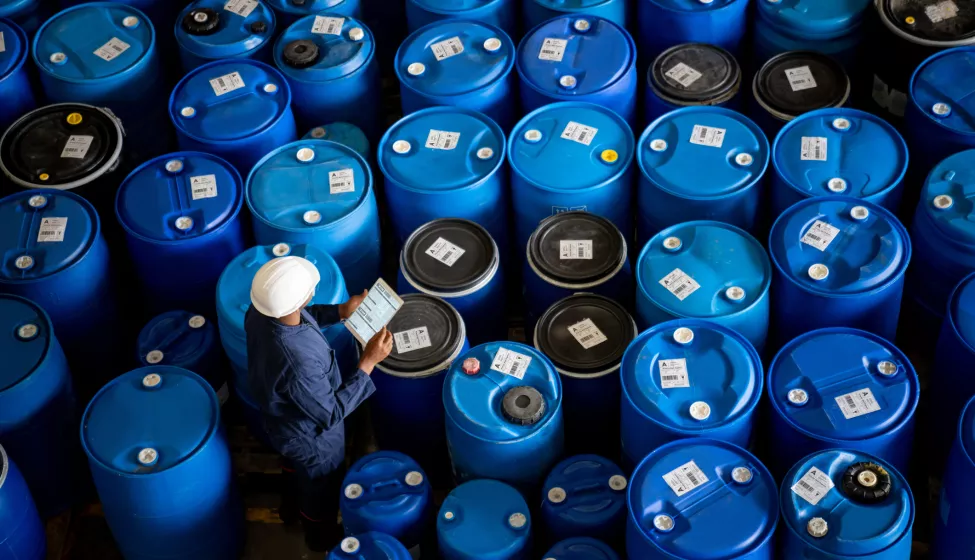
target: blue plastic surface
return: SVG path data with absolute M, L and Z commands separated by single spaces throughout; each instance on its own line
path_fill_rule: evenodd
M 711 220 L 724 222 L 754 232 L 758 225 L 759 202 L 763 191 L 763 178 L 769 162 L 769 144 L 763 132 L 750 119 L 739 113 L 725 108 L 697 106 L 684 108 L 664 115 L 649 125 L 640 138 L 637 153 L 637 160 L 641 173 L 638 191 L 638 238 L 642 244 L 662 229 L 687 221 Z
M 618 542 L 623 536 L 627 512 L 626 497 L 626 479 L 622 470 L 612 461 L 596 455 L 577 455 L 563 460 L 552 469 L 542 486 L 539 530 L 547 540 L 553 541 L 579 537 L 598 539 L 611 543 Z
M 963 557 L 975 548 L 975 534 L 969 529 L 975 521 L 972 511 L 965 505 L 975 498 L 975 487 L 972 483 L 975 472 L 975 407 L 970 400 L 965 407 L 957 424 L 952 431 L 954 439 L 944 476 L 938 511 L 934 523 L 934 534 L 931 558 L 935 560 L 951 560 Z
M 229 397 L 227 382 L 228 373 L 215 323 L 193 312 L 176 310 L 164 313 L 153 318 L 142 328 L 137 341 L 137 359 L 142 366 L 167 365 L 189 370 L 203 377 L 217 393 L 218 398 L 223 405 Z
M 746 20 L 748 0 L 715 0 L 705 3 L 698 0 L 641 0 L 637 5 L 637 24 L 640 41 L 640 57 L 646 60 L 652 60 L 666 49 L 678 44 L 693 42 L 708 43 L 722 47 L 737 56 L 746 31 Z
M 772 273 L 768 255 L 759 242 L 742 230 L 719 222 L 698 221 L 685 223 L 663 230 L 647 243 L 637 262 L 635 275 L 637 279 L 636 318 L 641 330 L 674 318 L 691 318 L 708 319 L 732 328 L 742 334 L 761 352 L 764 347 L 768 330 L 769 304 L 768 294 Z M 664 243 L 675 237 L 679 247 L 670 250 Z M 700 288 L 691 290 L 693 284 L 680 278 L 690 277 Z M 743 298 L 731 299 L 738 294 L 734 287 L 744 290 Z M 669 277 L 670 289 L 661 283 Z M 671 290 L 679 290 L 676 296 Z
M 787 51 L 815 51 L 822 52 L 835 58 L 847 68 L 852 69 L 857 57 L 857 48 L 862 38 L 860 27 L 867 10 L 871 4 L 871 0 L 821 0 L 810 2 L 793 0 L 782 2 L 763 1 L 755 3 L 757 15 L 754 22 L 754 58 L 759 65 L 774 56 Z
M 179 49 L 182 69 L 185 73 L 214 60 L 233 58 L 252 58 L 266 62 L 271 61 L 270 48 L 272 38 L 276 32 L 276 20 L 273 10 L 262 0 L 258 0 L 254 8 L 249 8 L 250 4 L 242 3 L 236 5 L 234 10 L 226 9 L 227 2 L 223 0 L 195 0 L 180 13 L 175 22 L 175 36 Z M 205 9 L 215 12 L 218 19 L 213 30 L 202 33 L 189 32 L 182 21 Z M 203 12 L 204 16 L 210 17 L 207 13 Z
M 769 367 L 767 389 L 772 406 L 770 448 L 777 450 L 770 468 L 779 476 L 803 456 L 826 448 L 849 447 L 878 456 L 906 473 L 912 451 L 914 416 L 919 397 L 919 384 L 917 374 L 907 357 L 891 343 L 873 334 L 849 328 L 829 328 L 811 332 L 797 338 L 782 348 Z M 883 374 L 881 364 L 894 365 L 892 375 Z
M 437 522 L 437 535 L 443 560 L 523 560 L 529 557 L 530 551 L 531 519 L 528 506 L 520 493 L 506 484 L 493 480 L 476 480 L 459 485 L 446 498 L 439 512 Z
M 419 29 L 406 38 L 397 51 L 394 67 L 399 81 L 403 113 L 408 114 L 433 106 L 454 106 L 481 112 L 499 125 L 504 130 L 509 130 L 516 120 L 515 79 L 512 71 L 515 57 L 515 45 L 509 36 L 498 27 L 467 19 L 449 19 Z
M 410 552 L 393 536 L 379 532 L 367 532 L 345 539 L 326 556 L 326 560 L 413 560 Z
M 5 19 L 0 19 L 0 32 L 5 48 L 0 53 L 0 96 L 4 101 L 0 106 L 0 130 L 5 131 L 11 124 L 36 106 L 36 103 L 25 65 L 29 48 L 27 36 L 25 32 L 12 21 Z
M 351 148 L 368 161 L 373 157 L 370 143 L 363 130 L 354 124 L 342 122 L 335 122 L 320 126 L 317 126 L 309 131 L 302 139 L 305 140 L 326 140 L 342 144 Z
M 189 371 L 169 366 L 154 366 L 134 370 L 113 380 L 94 397 L 82 419 L 81 438 L 109 527 L 126 559 L 141 560 L 169 556 L 197 560 L 238 558 L 243 546 L 243 512 L 235 486 L 230 452 L 220 421 L 219 404 L 216 395 L 204 379 Z
M 619 557 L 613 549 L 601 541 L 594 539 L 582 537 L 567 539 L 558 543 L 551 548 L 545 555 L 546 560 L 619 560 Z
M 0 445 L 0 556 L 5 560 L 43 560 L 46 556 L 46 537 L 45 528 L 39 516 L 30 492 L 25 481 L 17 467 L 8 456 L 4 447 Z
M 518 9 L 518 2 L 514 0 L 405 0 L 406 10 L 406 21 L 409 32 L 415 31 L 425 26 L 439 21 L 451 19 L 464 19 L 477 21 L 500 28 L 513 37 L 519 30 L 517 23 Z
M 266 0 L 276 14 L 278 22 L 279 29 L 285 29 L 300 19 L 315 14 L 326 13 L 341 17 L 360 18 L 362 14 L 361 0 L 307 0 L 301 3 L 290 0 Z
M 778 521 L 777 487 L 768 470 L 749 452 L 737 446 L 716 440 L 702 438 L 675 441 L 657 449 L 639 465 L 630 480 L 627 502 L 630 510 L 626 532 L 626 550 L 629 557 L 644 560 L 682 559 L 705 560 L 734 559 L 747 560 L 770 560 L 773 556 L 773 537 Z M 662 531 L 656 528 L 654 521 L 660 514 L 669 517 L 673 522 L 671 530 Z M 736 468 L 748 469 L 747 478 L 739 471 L 742 482 L 732 476 Z M 683 480 L 675 480 L 675 471 L 681 473 Z
M 771 230 L 769 248 L 774 267 L 772 320 L 777 341 L 784 343 L 803 333 L 821 328 L 845 326 L 872 332 L 888 340 L 895 340 L 906 271 L 911 258 L 911 243 L 907 230 L 892 213 L 872 203 L 845 196 L 809 198 L 792 206 L 777 219 Z M 816 265 L 826 266 L 825 270 L 811 268 Z
M 48 16 L 52 6 L 46 5 L 40 0 L 0 0 L 0 18 L 8 18 L 13 21 L 22 28 L 25 32 L 33 34 Z
M 627 27 L 629 12 L 628 3 L 624 0 L 523 0 L 523 28 L 530 29 L 557 16 L 566 15 L 585 15 L 596 16 L 613 22 L 623 28 Z

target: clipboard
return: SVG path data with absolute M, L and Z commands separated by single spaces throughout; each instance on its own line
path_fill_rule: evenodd
M 395 293 L 383 279 L 379 278 L 372 287 L 363 301 L 345 322 L 346 327 L 360 343 L 364 347 L 377 332 L 387 325 L 403 304 L 403 300 Z

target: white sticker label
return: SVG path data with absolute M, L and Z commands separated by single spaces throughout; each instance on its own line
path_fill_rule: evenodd
M 6 51 L 5 44 L 4 33 L 0 31 L 0 53 L 4 52 Z
M 798 68 L 787 69 L 785 73 L 791 88 L 795 92 L 816 88 L 817 84 L 809 67 L 808 66 L 796 67 Z
M 227 93 L 244 87 L 245 84 L 241 76 L 238 72 L 232 72 L 232 73 L 212 79 L 209 82 L 217 97 Z
M 873 83 L 872 96 L 877 104 L 899 118 L 904 116 L 907 103 L 907 97 L 905 93 L 890 87 L 877 76 L 875 74 Z
M 316 16 L 312 28 L 312 33 L 318 34 L 337 35 L 341 35 L 342 29 L 346 18 L 336 17 Z
M 394 340 L 398 354 L 402 354 L 416 350 L 431 347 L 432 343 L 428 331 L 427 327 L 420 327 L 401 332 L 394 333 Z
M 560 240 L 560 260 L 591 260 L 593 257 L 593 242 L 590 240 Z
M 676 494 L 679 497 L 684 495 L 708 481 L 708 478 L 693 460 L 662 476 L 665 481 Z
M 806 161 L 827 161 L 827 155 L 828 139 L 825 137 L 807 137 L 803 136 L 801 140 L 801 160 Z
M 93 136 L 83 135 L 70 135 L 61 153 L 61 158 L 68 158 L 83 159 L 86 155 L 93 141 Z
M 567 40 L 552 38 L 545 38 L 538 56 L 539 60 L 554 61 L 559 62 L 563 60 L 564 53 L 568 42 Z
M 869 388 L 865 388 L 860 390 L 837 397 L 835 399 L 841 410 L 844 416 L 847 420 L 881 410 L 882 409 Z
M 42 219 L 38 232 L 37 242 L 64 242 L 64 238 L 68 217 L 46 217 Z
M 598 129 L 591 127 L 572 121 L 570 121 L 562 133 L 561 138 L 570 140 L 589 146 L 593 140 L 598 131 Z
M 690 387 L 688 371 L 687 370 L 686 359 L 680 358 L 681 359 L 658 360 L 659 370 L 662 389 L 683 388 Z
M 692 132 L 691 143 L 705 146 L 721 148 L 727 130 L 713 127 L 709 127 L 701 125 L 695 125 Z
M 589 349 L 608 340 L 604 333 L 601 332 L 591 319 L 588 318 L 568 327 L 570 333 L 580 344 L 585 349 Z
M 454 37 L 434 44 L 430 47 L 434 54 L 437 61 L 443 61 L 443 60 L 459 54 L 464 51 L 464 46 L 459 37 Z
M 678 83 L 687 88 L 703 76 L 703 74 L 682 62 L 680 62 L 664 74 Z
M 212 174 L 211 175 L 197 176 L 190 178 L 192 200 L 214 198 L 218 195 L 217 187 L 216 176 Z
M 257 8 L 259 4 L 258 0 L 228 0 L 224 6 L 224 10 L 231 12 L 246 18 Z
M 114 37 L 112 39 L 94 51 L 94 54 L 106 61 L 111 61 L 113 60 L 130 48 L 130 45 Z
M 456 148 L 460 137 L 460 133 L 435 130 L 430 129 L 425 146 L 427 148 L 445 150 L 452 150 Z
M 354 183 L 354 170 L 350 168 L 333 171 L 330 171 L 328 175 L 329 179 L 330 194 L 339 194 L 343 193 L 354 192 L 355 188 Z
M 497 352 L 491 365 L 491 369 L 514 377 L 520 380 L 523 378 L 532 359 L 531 357 L 512 351 L 502 347 Z
M 681 301 L 683 301 L 701 287 L 695 280 L 678 268 L 676 268 L 671 272 L 658 282 Z
M 809 245 L 821 251 L 825 251 L 826 249 L 841 231 L 839 229 L 823 221 L 817 220 L 804 235 L 801 240 L 802 243 Z
M 450 267 L 456 263 L 466 251 L 458 246 L 439 236 L 438 239 L 424 252 L 428 255 Z
M 818 504 L 822 499 L 835 485 L 827 474 L 815 467 L 813 467 L 791 487 L 792 492 L 798 495 L 814 506 Z
M 925 13 L 932 23 L 939 23 L 946 20 L 951 19 L 957 16 L 959 11 L 957 6 L 952 0 L 946 0 L 937 4 L 930 5 L 925 8 Z

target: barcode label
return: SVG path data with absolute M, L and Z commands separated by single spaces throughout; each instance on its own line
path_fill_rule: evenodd
M 342 29 L 346 18 L 336 17 L 316 16 L 312 28 L 312 33 L 316 34 L 341 35 Z
M 46 242 L 63 242 L 65 234 L 68 217 L 43 217 L 39 227 L 37 239 L 37 243 Z
M 700 125 L 694 125 L 690 142 L 693 144 L 719 148 L 723 145 L 723 141 L 726 133 L 726 129 L 711 127 Z
M 566 40 L 554 38 L 545 38 L 538 56 L 539 60 L 554 61 L 559 62 L 563 60 L 564 54 L 568 41 Z
M 703 484 L 709 480 L 702 470 L 701 470 L 693 460 L 662 476 L 665 481 L 675 493 L 679 497 L 684 495 Z
M 239 72 L 232 72 L 232 73 L 212 79 L 209 82 L 217 97 L 227 93 L 244 87 L 245 84 Z
M 817 220 L 813 224 L 801 239 L 802 243 L 809 245 L 821 251 L 825 251 L 826 249 L 838 235 L 841 230 L 823 221 Z
M 939 23 L 946 20 L 951 19 L 957 16 L 959 12 L 957 5 L 952 0 L 945 0 L 945 1 L 925 7 L 925 14 L 932 23 Z
M 428 331 L 427 327 L 423 326 L 394 334 L 394 341 L 397 353 L 402 354 L 420 349 L 431 347 L 432 343 Z
M 792 492 L 798 495 L 814 506 L 818 504 L 827 493 L 834 487 L 834 483 L 827 474 L 813 466 L 809 471 L 792 486 Z
M 791 89 L 796 92 L 808 89 L 816 88 L 817 84 L 809 66 L 804 66 L 785 70 L 785 73 L 790 85 Z
M 351 192 L 355 192 L 354 179 L 354 169 L 340 169 L 342 170 L 330 171 L 328 175 L 329 180 L 330 194 L 338 194 Z
M 106 61 L 111 61 L 113 60 L 130 48 L 130 45 L 114 37 L 106 43 L 94 51 L 94 54 Z
M 588 318 L 568 327 L 570 333 L 579 343 L 585 349 L 589 349 L 608 340 L 604 333 L 597 327 L 591 319 Z
M 259 5 L 258 0 L 228 0 L 224 6 L 224 10 L 237 14 L 245 18 L 249 16 Z
M 703 76 L 703 74 L 682 62 L 680 62 L 664 74 L 685 88 L 687 88 Z
M 658 282 L 681 301 L 683 301 L 693 293 L 700 288 L 700 285 L 691 277 L 678 268 L 674 270 Z
M 880 406 L 869 387 L 834 398 L 839 406 L 843 415 L 847 420 L 881 410 Z
M 215 175 L 211 174 L 212 175 L 196 176 L 190 178 L 192 200 L 214 198 L 218 195 L 216 179 Z
M 0 53 L 4 52 L 6 51 L 5 44 L 4 33 L 0 31 Z
M 659 360 L 658 363 L 662 389 L 683 388 L 690 387 L 686 359 L 681 358 L 679 359 Z
M 66 158 L 83 159 L 86 155 L 93 141 L 93 136 L 83 135 L 70 135 L 63 149 L 60 158 Z
M 434 54 L 437 61 L 443 61 L 443 60 L 459 54 L 464 51 L 464 47 L 459 37 L 454 37 L 443 41 L 435 43 L 430 47 Z
M 802 137 L 801 142 L 801 160 L 806 161 L 827 161 L 827 138 L 823 137 Z
M 451 267 L 457 262 L 466 251 L 458 246 L 439 236 L 438 238 L 425 252 L 426 254 L 448 266 Z
M 445 150 L 452 150 L 456 148 L 460 137 L 460 133 L 435 130 L 430 130 L 425 146 L 427 148 Z
M 590 240 L 560 240 L 560 260 L 591 260 L 593 257 L 593 242 Z
M 532 360 L 531 357 L 512 351 L 502 347 L 497 352 L 491 365 L 491 369 L 514 377 L 520 380 L 523 379 L 528 367 Z
M 570 140 L 589 146 L 593 140 L 598 131 L 598 129 L 591 127 L 572 121 L 570 121 L 563 131 L 561 138 Z

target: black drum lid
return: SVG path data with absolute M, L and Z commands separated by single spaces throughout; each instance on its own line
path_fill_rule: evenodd
M 632 318 L 623 306 L 611 299 L 599 295 L 580 293 L 565 298 L 552 305 L 537 322 L 535 333 L 535 346 L 552 361 L 559 370 L 572 374 L 589 375 L 605 372 L 619 364 L 628 346 L 637 335 L 637 328 Z M 593 325 L 599 332 L 592 330 Z M 606 340 L 598 342 L 604 336 Z
M 694 103 L 703 103 L 727 96 L 739 87 L 741 78 L 741 69 L 733 55 L 717 46 L 701 43 L 689 43 L 672 47 L 658 56 L 649 70 L 648 82 L 651 87 L 667 98 L 681 102 Z M 682 64 L 702 75 L 695 80 L 683 79 L 686 86 L 679 80 L 688 75 L 675 68 Z M 666 75 L 673 70 L 674 76 Z
M 975 37 L 975 3 L 970 0 L 884 0 L 884 15 L 892 25 L 909 35 L 925 41 L 948 42 L 962 41 Z
M 404 245 L 401 265 L 405 274 L 418 288 L 446 294 L 461 292 L 474 288 L 487 279 L 497 268 L 499 256 L 497 248 L 489 233 L 481 226 L 471 221 L 453 218 L 444 218 L 427 223 L 420 227 L 409 237 Z M 450 244 L 464 250 L 460 257 L 451 252 Z M 449 245 L 437 245 L 445 240 Z M 444 249 L 434 251 L 435 245 Z M 437 257 L 426 252 L 432 251 Z
M 756 76 L 755 92 L 760 101 L 774 112 L 793 117 L 818 109 L 842 106 L 849 95 L 850 81 L 843 67 L 834 59 L 821 53 L 809 51 L 793 51 L 780 54 L 766 62 Z M 787 74 L 789 70 L 799 69 L 807 66 L 817 86 L 803 89 L 794 87 Z
M 529 239 L 527 251 L 532 265 L 547 279 L 560 283 L 574 285 L 584 285 L 604 279 L 620 268 L 626 256 L 626 246 L 622 236 L 614 224 L 608 220 L 595 214 L 579 211 L 556 214 L 543 220 Z M 561 259 L 561 241 L 592 241 L 592 259 Z
M 412 374 L 421 374 L 448 362 L 462 346 L 466 335 L 462 319 L 456 310 L 449 304 L 440 298 L 423 294 L 410 294 L 402 296 L 404 303 L 387 326 L 389 330 L 394 336 L 393 352 L 381 363 L 381 370 L 395 374 L 402 374 L 408 377 Z M 408 350 L 411 339 L 414 349 Z

